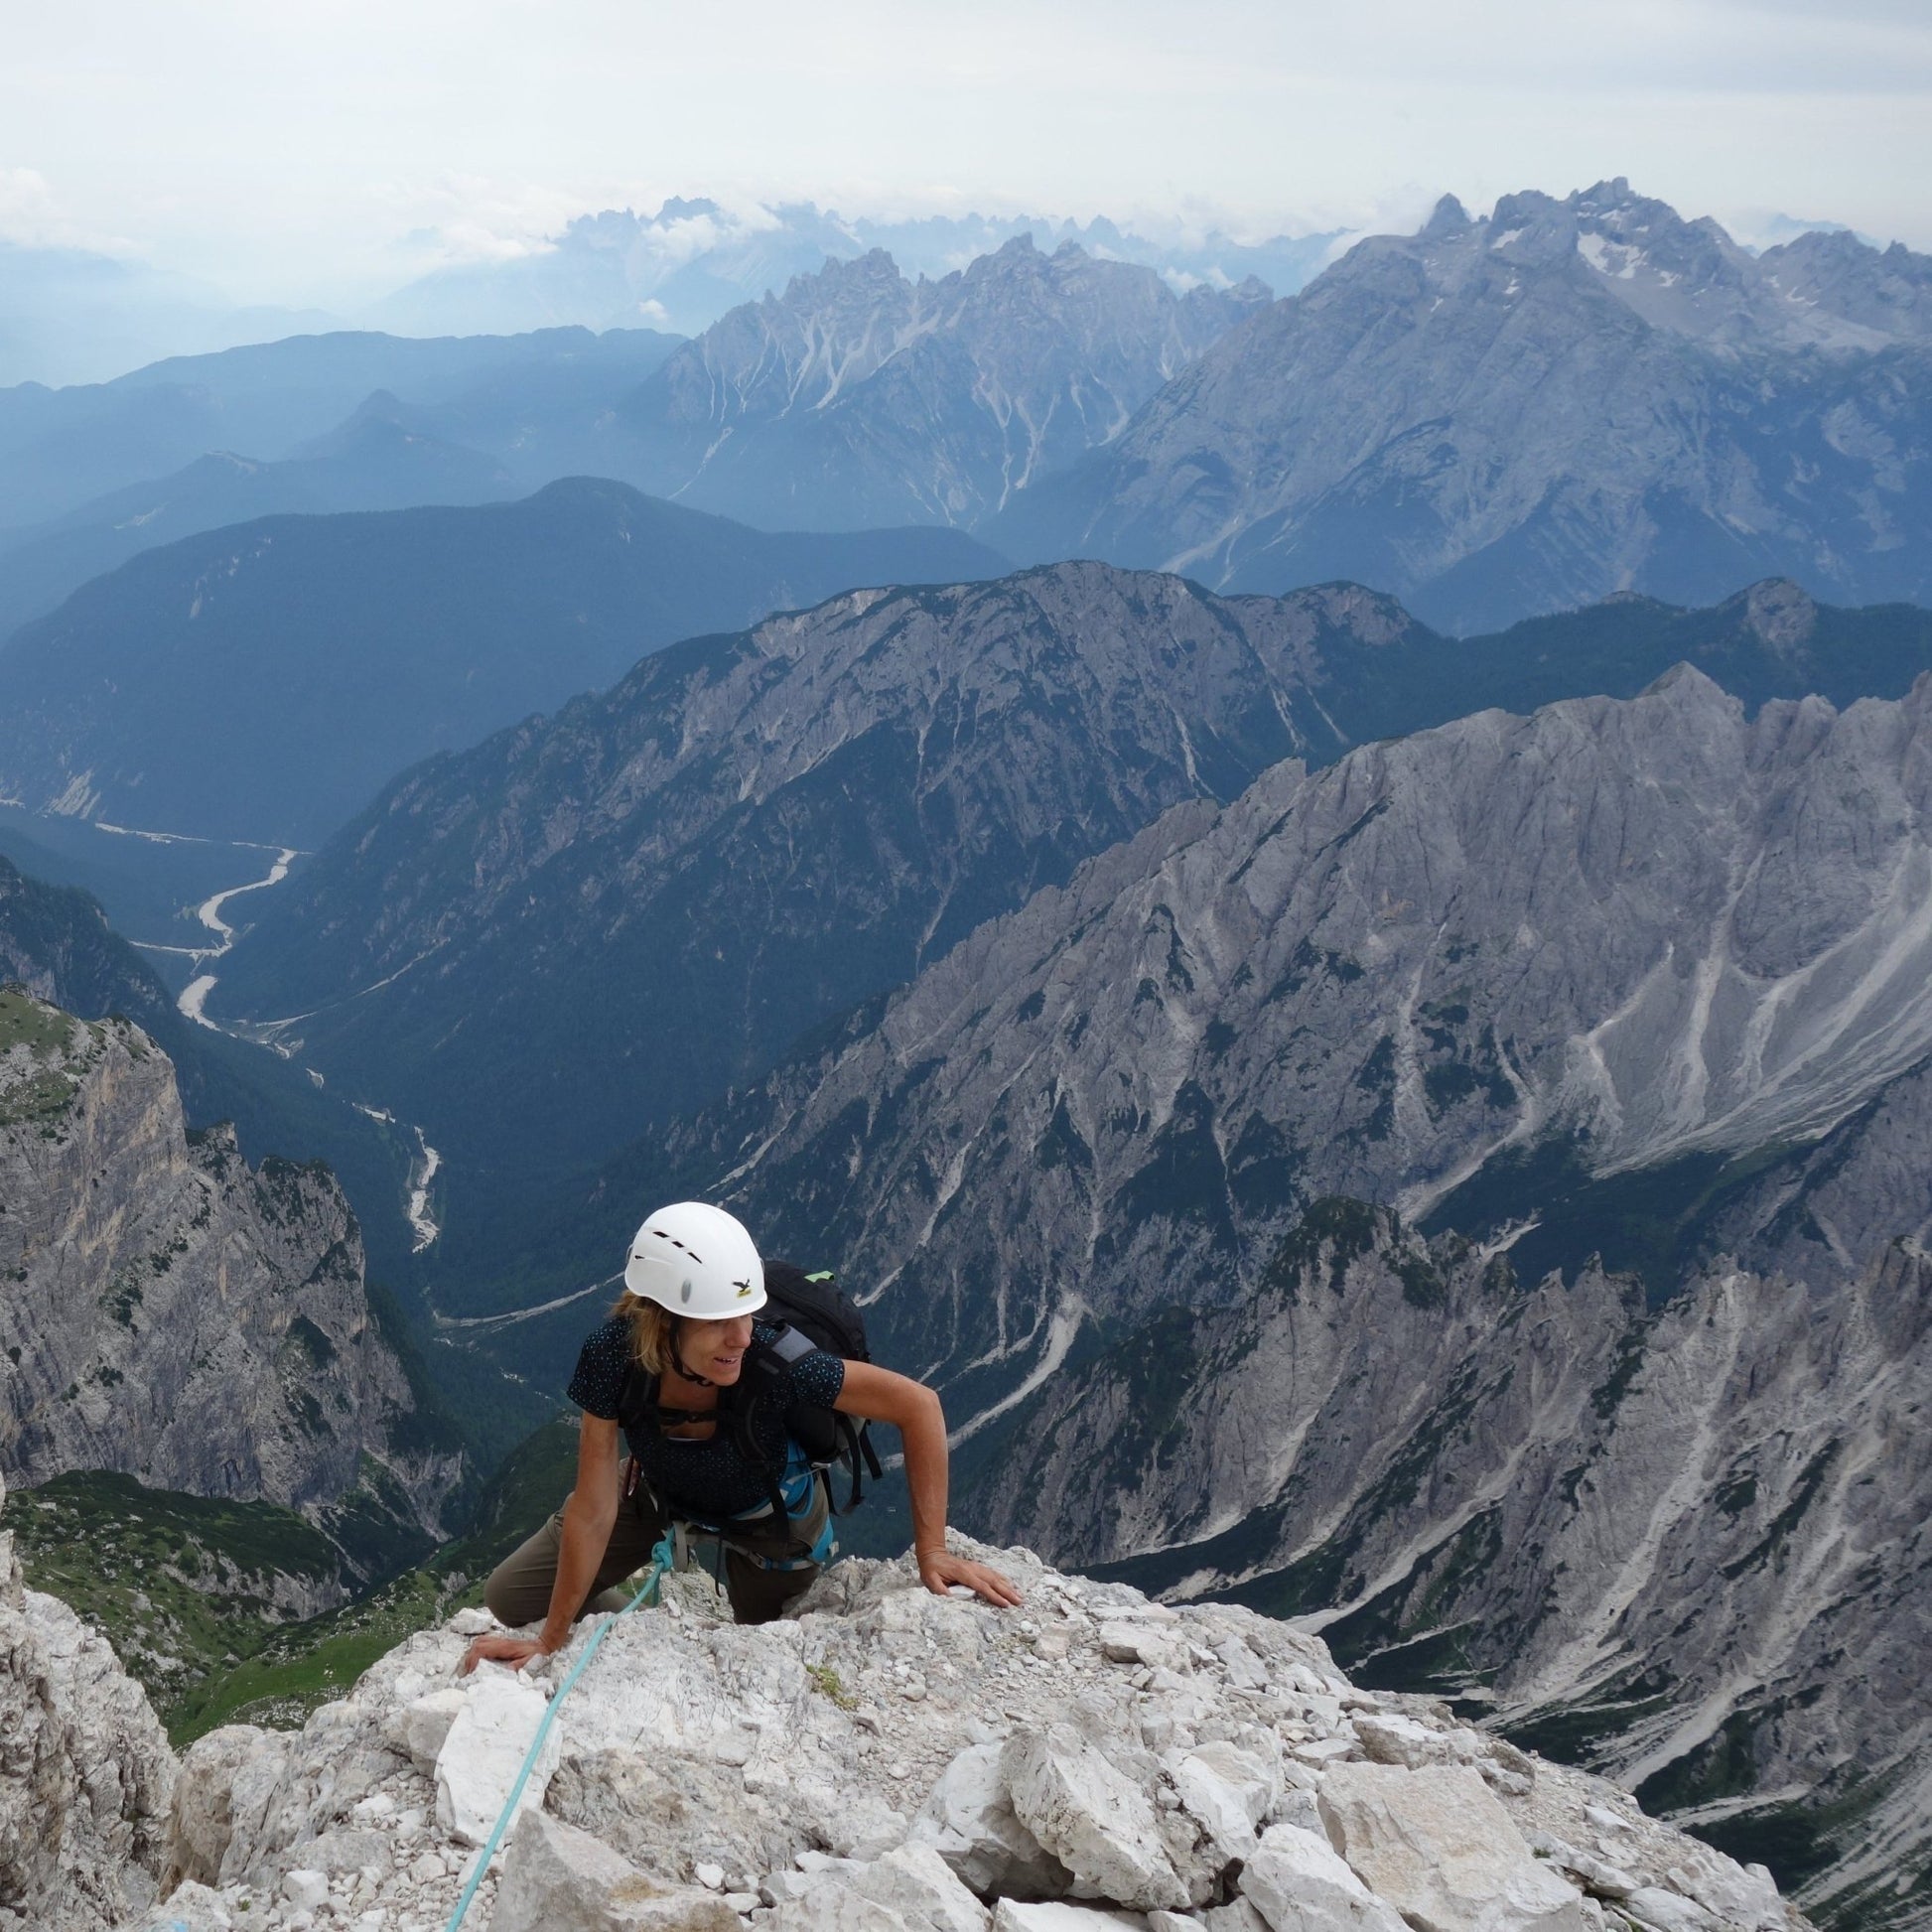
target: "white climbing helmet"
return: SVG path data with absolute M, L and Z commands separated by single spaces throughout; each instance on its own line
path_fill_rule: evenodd
M 628 1293 L 655 1303 L 674 1313 L 698 1319 L 724 1319 L 758 1311 L 766 1301 L 762 1264 L 749 1232 L 730 1212 L 703 1202 L 683 1202 L 664 1207 L 646 1218 L 631 1241 L 623 1281 Z

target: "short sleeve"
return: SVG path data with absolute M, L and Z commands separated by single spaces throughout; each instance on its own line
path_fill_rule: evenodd
M 617 1419 L 621 1388 L 632 1345 L 628 1324 L 621 1315 L 607 1321 L 589 1335 L 581 1348 L 575 1372 L 567 1390 L 567 1399 L 590 1415 L 609 1422 Z
M 834 1406 L 843 1388 L 846 1363 L 839 1355 L 826 1351 L 817 1351 L 797 1361 L 791 1372 L 791 1400 L 829 1408 Z

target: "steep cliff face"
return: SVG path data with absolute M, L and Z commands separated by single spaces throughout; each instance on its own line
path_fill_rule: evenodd
M 9 1532 L 0 1532 L 0 1926 L 11 1932 L 102 1932 L 121 1925 L 154 1899 L 163 1864 L 177 1764 L 139 1686 L 123 1675 L 109 1645 L 62 1601 L 25 1589 Z
M 1887 1925 L 1886 1899 L 1915 1897 L 1932 1863 L 1932 1721 L 1921 1681 L 1932 1621 L 1924 1587 L 1932 1458 L 1916 1421 L 1932 1400 L 1932 1258 L 1903 1239 L 1827 1293 L 1730 1267 L 1703 1275 L 1655 1313 L 1636 1283 L 1595 1268 L 1520 1283 L 1504 1257 L 1451 1236 L 1427 1245 L 1383 1211 L 1334 1200 L 1319 1205 L 1282 1248 L 1258 1294 L 1236 1311 L 1173 1312 L 1050 1382 L 969 1452 L 1001 1473 L 975 1492 L 992 1529 L 1182 1598 L 1211 1593 L 1310 1621 L 1366 1680 L 1470 1696 L 1521 1741 L 1592 1764 L 1634 1787 L 1650 1807 L 1689 1813 L 1740 1856 L 1770 1856 L 1819 1907 Z
M 419 1425 L 408 1379 L 371 1319 L 356 1224 L 328 1172 L 270 1160 L 251 1172 L 222 1128 L 189 1139 L 170 1060 L 129 1022 L 79 1022 L 16 989 L 0 995 L 0 1452 L 15 1480 L 31 1484 L 68 1469 L 122 1470 L 155 1487 L 280 1502 L 318 1514 L 365 1508 L 429 1528 L 457 1470 L 453 1452 Z

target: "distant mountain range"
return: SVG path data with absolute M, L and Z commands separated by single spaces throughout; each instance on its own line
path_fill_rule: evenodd
M 582 330 L 555 330 L 515 338 L 474 337 L 416 341 L 390 336 L 348 333 L 302 337 L 152 363 L 110 382 L 54 390 L 31 384 L 0 390 L 0 528 L 14 544 L 93 502 L 82 521 L 137 515 L 153 503 L 94 503 L 137 484 L 164 498 L 171 492 L 165 479 L 210 453 L 227 453 L 261 465 L 317 453 L 309 446 L 340 431 L 378 391 L 405 398 L 411 407 L 493 415 L 508 441 L 530 426 L 502 419 L 541 413 L 549 437 L 585 389 L 604 403 L 643 379 L 677 341 L 652 331 L 614 332 L 600 338 Z M 329 507 L 373 507 L 333 501 Z
M 1103 217 L 1087 222 L 1037 217 L 936 216 L 898 220 L 844 216 L 806 202 L 755 208 L 729 207 L 709 199 L 672 199 L 648 215 L 614 208 L 576 218 L 546 245 L 514 259 L 439 269 L 377 305 L 369 319 L 382 328 L 411 333 L 514 332 L 570 324 L 599 329 L 649 326 L 696 336 L 744 302 L 756 303 L 797 278 L 880 249 L 889 252 L 908 277 L 938 280 L 1024 236 L 1047 253 L 1070 241 L 1095 258 L 1155 268 L 1177 288 L 1229 288 L 1255 276 L 1279 293 L 1293 292 L 1311 279 L 1342 237 L 1339 231 L 1242 240 L 1217 230 L 1162 237 L 1132 231 Z
M 1851 605 L 1932 595 L 1926 465 L 1932 442 L 1932 259 L 1817 230 L 1751 255 L 1710 220 L 1688 221 L 1617 180 L 1569 197 L 1508 196 L 1480 222 L 1447 200 L 1419 235 L 1370 237 L 1281 301 L 1260 280 L 1173 276 L 1113 257 L 1107 234 L 1039 249 L 1031 226 L 933 277 L 880 249 L 833 251 L 770 290 L 791 261 L 786 223 L 753 232 L 698 205 L 594 225 L 554 257 L 607 268 L 729 242 L 767 291 L 727 311 L 690 343 L 639 330 L 415 342 L 353 334 L 306 339 L 148 368 L 96 390 L 0 390 L 0 626 L 28 619 L 156 537 L 296 506 L 329 511 L 508 497 L 570 475 L 603 476 L 766 528 L 851 529 L 911 521 L 963 527 L 1022 560 L 1082 556 L 1187 572 L 1217 589 L 1268 593 L 1342 577 L 1390 592 L 1441 630 L 1474 632 L 1631 589 L 1681 604 L 1707 604 L 1772 574 Z
M 0 392 L 0 521 L 20 526 L 0 536 L 0 634 L 51 610 L 90 577 L 165 539 L 284 510 L 342 511 L 505 499 L 568 476 L 603 476 L 768 528 L 854 530 L 908 522 L 969 527 L 1119 433 L 1144 402 L 1269 295 L 1261 283 L 1177 293 L 1152 269 L 1091 257 L 1070 241 L 1046 257 L 1025 236 L 937 281 L 907 280 L 882 251 L 831 264 L 730 314 L 693 345 L 641 330 L 417 342 L 353 335 L 299 340 L 155 367 L 95 390 Z
M 962 534 L 941 529 L 775 536 L 643 497 L 621 483 L 576 480 L 515 503 L 317 517 L 274 517 L 206 533 L 135 557 L 0 646 L 8 703 L 0 717 L 0 794 L 29 807 L 171 833 L 311 845 L 331 833 L 396 771 L 433 752 L 458 750 L 518 719 L 617 678 L 646 652 L 692 633 L 737 628 L 774 609 L 808 605 L 853 583 L 953 581 L 998 573 L 1003 562 Z
M 1256 315 L 1167 387 L 1104 452 L 1011 504 L 988 533 L 1017 556 L 1083 554 L 1188 571 L 1217 588 L 1266 590 L 1342 575 L 1391 591 L 1439 625 L 1470 630 L 1633 588 L 1683 603 L 1707 601 L 1756 577 L 1781 573 L 1847 603 L 1922 597 L 1932 591 L 1926 459 L 1932 436 L 1932 261 L 1895 246 L 1880 253 L 1846 233 L 1811 233 L 1752 258 L 1710 220 L 1688 221 L 1616 180 L 1558 202 L 1537 193 L 1505 197 L 1482 222 L 1447 199 L 1418 236 L 1364 240 L 1303 292 Z
M 1260 282 L 1179 297 L 1152 270 L 1093 258 L 1070 241 L 1046 257 L 1025 235 L 937 282 L 908 281 L 883 250 L 790 281 L 782 295 L 739 308 L 671 356 L 624 407 L 623 423 L 637 444 L 638 476 L 658 492 L 772 527 L 839 528 L 903 520 L 975 526 L 1047 475 L 1115 438 L 1142 404 L 1270 294 Z
M 853 595 L 739 636 L 695 641 L 649 659 L 611 692 L 405 775 L 276 896 L 228 959 L 211 1011 L 233 1020 L 283 1021 L 307 1060 L 420 1121 L 449 1159 L 445 1255 L 481 1246 L 454 1274 L 456 1295 L 502 1301 L 517 1291 L 484 1289 L 493 1267 L 526 1286 L 517 1220 L 547 1294 L 621 1236 L 633 1188 L 612 1171 L 598 1215 L 508 1202 L 505 1163 L 541 1201 L 547 1175 L 606 1155 L 631 1134 L 755 1077 L 804 1031 L 902 981 L 974 929 L 1187 797 L 1224 801 L 1283 756 L 1325 765 L 1355 745 L 1499 704 L 1599 689 L 1631 694 L 1689 657 L 1755 702 L 1826 686 L 1838 697 L 1901 693 L 1932 661 L 1932 616 L 1915 610 L 1831 613 L 1786 586 L 1766 586 L 1719 611 L 1686 614 L 1634 599 L 1466 643 L 1433 634 L 1391 602 L 1347 585 L 1268 599 L 1221 600 L 1174 579 L 1067 564 L 979 587 Z
M 1932 261 L 1897 246 L 1880 251 L 1847 232 L 1807 232 L 1753 256 L 1708 219 L 1688 220 L 1616 180 L 1568 197 L 1510 195 L 1479 222 L 1448 199 L 1420 234 L 1363 240 L 1297 293 L 1269 303 L 1258 284 L 1177 299 L 1154 276 L 1064 245 L 1048 257 L 1023 236 L 938 282 L 912 282 L 881 252 L 835 262 L 720 319 L 625 399 L 599 462 L 654 490 L 769 526 L 833 527 L 902 518 L 957 523 L 1023 559 L 1084 557 L 1183 571 L 1219 589 L 1270 593 L 1341 577 L 1389 591 L 1442 629 L 1472 632 L 1631 589 L 1682 604 L 1709 603 L 1772 574 L 1847 604 L 1932 596 L 1926 457 L 1932 441 Z
M 0 385 L 27 382 L 50 385 L 101 382 L 164 356 L 205 352 L 330 325 L 331 319 L 312 311 L 238 305 L 215 287 L 133 260 L 76 247 L 42 246 L 0 239 Z
M 0 640 L 27 621 L 50 614 L 82 585 L 139 554 L 193 534 L 276 514 L 400 508 L 431 502 L 455 504 L 498 500 L 522 493 L 506 469 L 488 457 L 405 427 L 394 398 L 381 390 L 341 428 L 307 445 L 303 455 L 269 463 L 223 451 L 203 456 L 167 478 L 121 487 L 34 530 L 0 535 Z

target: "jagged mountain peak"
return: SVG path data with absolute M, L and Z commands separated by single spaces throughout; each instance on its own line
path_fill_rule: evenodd
M 1327 280 L 1373 271 L 1378 257 L 1412 258 L 1428 270 L 1433 294 L 1515 295 L 1513 274 L 1478 276 L 1473 265 L 1490 256 L 1500 268 L 1569 276 L 1579 293 L 1606 292 L 1652 327 L 1728 352 L 1747 347 L 1869 349 L 1889 340 L 1932 340 L 1932 261 L 1895 248 L 1882 253 L 1850 233 L 1808 234 L 1754 258 L 1712 216 L 1685 217 L 1666 202 L 1635 193 L 1621 176 L 1561 199 L 1533 189 L 1502 196 L 1485 218 L 1470 220 L 1450 196 L 1414 236 L 1371 236 L 1309 286 L 1299 300 L 1314 301 Z
M 623 418 L 655 489 L 696 505 L 729 509 L 767 526 L 842 528 L 857 523 L 941 522 L 968 526 L 1119 434 L 1148 398 L 1258 305 L 1256 290 L 1195 289 L 1183 298 L 1153 268 L 1094 255 L 1070 238 L 1047 255 L 1026 231 L 938 279 L 909 281 L 882 248 L 791 279 L 782 295 L 740 306 L 671 357 L 629 400 Z
M 1197 574 L 1220 590 L 1266 590 L 1342 575 L 1394 591 L 1431 623 L 1473 631 L 1634 588 L 1679 604 L 1713 604 L 1753 579 L 1784 574 L 1842 602 L 1921 598 L 1927 585 L 1924 500 L 1909 457 L 1923 442 L 1920 350 L 1932 341 L 1932 259 L 1881 253 L 1848 236 L 1750 255 L 1712 220 L 1691 220 L 1615 179 L 1562 199 L 1532 190 L 1504 197 L 1478 221 L 1447 200 L 1418 233 L 1364 238 L 1306 287 L 1231 330 L 1146 405 L 1103 454 L 1033 491 L 985 528 L 1005 549 L 1026 556 L 1081 551 Z
M 1433 239 L 1446 239 L 1461 232 L 1470 225 L 1470 218 L 1459 199 L 1452 194 L 1445 194 L 1438 202 L 1428 221 L 1420 231 L 1423 237 Z
M 1633 702 L 1640 705 L 1651 699 L 1667 699 L 1675 710 L 1690 715 L 1704 715 L 1716 709 L 1742 719 L 1744 709 L 1740 701 L 1726 691 L 1705 671 L 1686 660 L 1669 668 L 1650 684 Z M 1569 700 L 1567 708 L 1583 713 L 1596 706 L 1600 701 L 1592 699 Z

